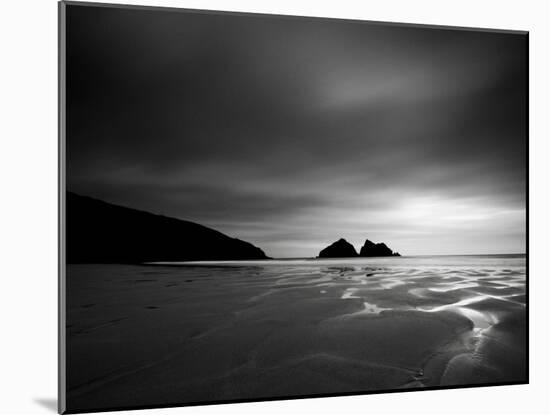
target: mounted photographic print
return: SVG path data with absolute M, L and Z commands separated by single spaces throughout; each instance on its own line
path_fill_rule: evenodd
M 60 411 L 71 413 L 264 400 L 527 383 L 527 205 L 528 36 L 527 32 L 71 2 L 60 2 Z

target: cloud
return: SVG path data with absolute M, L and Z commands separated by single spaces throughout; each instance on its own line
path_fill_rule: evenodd
M 155 12 L 125 9 L 69 7 L 67 182 L 71 190 L 128 206 L 200 222 L 259 245 L 273 256 L 313 256 L 324 244 L 343 236 L 358 242 L 366 237 L 382 240 L 404 253 L 522 252 L 525 241 L 526 135 L 526 41 L 522 35 L 365 24 L 311 19 Z

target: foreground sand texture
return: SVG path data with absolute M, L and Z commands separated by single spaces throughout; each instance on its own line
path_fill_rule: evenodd
M 259 262 L 129 266 L 125 265 L 69 265 L 67 273 L 68 291 L 68 410 L 72 411 L 216 401 L 359 392 L 437 386 L 526 381 L 525 256 L 486 257 L 380 258 L 328 260 L 274 261 Z

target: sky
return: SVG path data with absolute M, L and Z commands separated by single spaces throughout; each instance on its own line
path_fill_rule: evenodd
M 403 255 L 525 253 L 526 235 L 527 37 L 520 33 L 441 29 L 325 19 L 128 9 L 68 5 L 67 16 L 67 187 L 70 191 L 138 209 L 197 222 L 256 245 L 273 257 L 312 257 L 329 244 L 343 237 L 359 249 L 365 239 L 383 242 Z

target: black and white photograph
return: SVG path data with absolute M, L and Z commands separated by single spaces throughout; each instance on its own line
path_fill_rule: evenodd
M 60 409 L 68 413 L 520 384 L 528 383 L 528 208 L 528 32 L 339 19 L 70 2 L 60 2 L 60 15 L 60 353 Z

